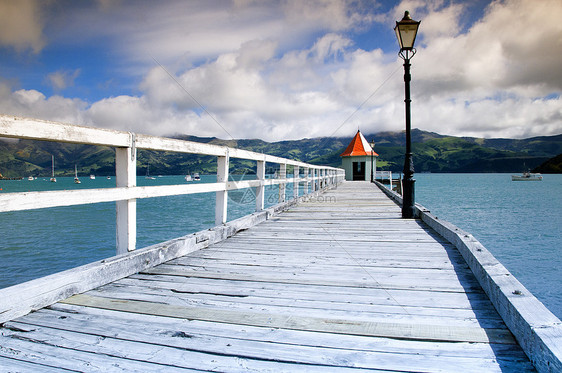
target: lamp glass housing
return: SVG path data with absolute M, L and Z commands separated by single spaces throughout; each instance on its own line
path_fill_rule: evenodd
M 404 17 L 401 21 L 397 21 L 394 29 L 400 46 L 401 50 L 411 50 L 413 49 L 419 25 L 421 21 L 416 21 L 412 20 L 410 16 L 408 11 L 406 11 Z

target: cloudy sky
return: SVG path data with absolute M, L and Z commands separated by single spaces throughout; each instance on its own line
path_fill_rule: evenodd
M 406 0 L 400 1 L 378 0 L 220 0 L 166 1 L 118 0 L 78 1 L 0 0 L 0 113 L 160 135 L 186 134 L 229 138 L 259 138 L 270 141 L 323 136 L 352 136 L 359 127 L 364 134 L 404 129 L 404 92 L 403 69 L 393 28 L 406 9 L 421 24 L 412 65 L 412 127 L 457 136 L 522 138 L 562 133 L 562 2 L 558 0 Z

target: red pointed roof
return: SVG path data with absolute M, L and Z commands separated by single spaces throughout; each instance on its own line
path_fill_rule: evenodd
M 348 156 L 364 156 L 369 155 L 378 156 L 377 152 L 374 152 L 368 142 L 358 129 L 357 133 L 350 143 L 344 152 L 340 155 L 341 157 Z

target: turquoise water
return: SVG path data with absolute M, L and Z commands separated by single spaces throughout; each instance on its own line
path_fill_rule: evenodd
M 474 235 L 532 292 L 558 317 L 562 317 L 562 276 L 560 272 L 562 248 L 561 220 L 562 202 L 562 175 L 544 175 L 543 182 L 512 182 L 509 174 L 416 174 L 416 200 L 441 219 L 449 221 Z M 91 205 L 63 207 L 17 212 L 0 213 L 0 288 L 112 256 L 115 252 L 115 203 L 102 203 Z M 211 227 L 214 223 L 214 208 L 215 192 L 195 195 L 164 197 L 138 200 L 137 225 L 137 247 L 143 247 Z M 46 179 L 12 181 L 0 180 L 1 193 L 41 190 L 114 187 L 116 180 L 99 177 L 94 180 L 81 178 L 82 184 L 73 184 L 73 178 L 58 178 L 58 183 L 51 183 Z M 229 220 L 251 213 L 256 206 L 252 190 L 229 192 Z M 185 183 L 183 176 L 163 176 L 151 181 L 139 176 L 138 185 L 160 185 Z M 278 192 L 277 187 L 268 187 L 266 191 L 266 207 L 275 204 Z M 215 182 L 215 176 L 202 175 L 202 182 Z M 292 195 L 292 185 L 287 186 L 287 195 Z

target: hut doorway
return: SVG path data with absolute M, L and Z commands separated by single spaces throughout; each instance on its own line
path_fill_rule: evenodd
M 360 181 L 358 180 L 364 181 L 365 179 L 365 166 L 366 162 L 353 162 L 353 181 Z

